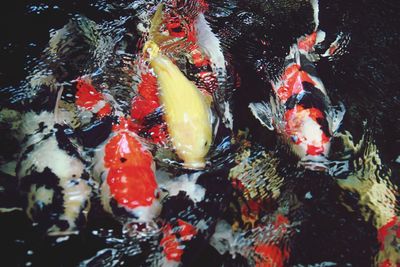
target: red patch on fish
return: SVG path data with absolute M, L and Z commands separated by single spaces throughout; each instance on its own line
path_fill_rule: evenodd
M 303 141 L 299 138 L 302 134 L 301 133 L 302 126 L 307 118 L 309 118 L 313 120 L 319 125 L 318 119 L 325 119 L 324 113 L 320 110 L 316 108 L 309 108 L 305 109 L 302 105 L 296 105 L 294 108 L 286 111 L 284 117 L 286 124 L 285 131 L 288 136 L 294 136 L 298 137 L 297 140 L 291 140 L 296 144 L 301 144 Z M 321 155 L 324 151 L 323 145 L 329 142 L 330 138 L 323 132 L 321 134 L 321 145 L 319 146 L 310 145 L 312 144 L 307 145 L 307 149 L 306 153 L 309 155 Z
M 140 121 L 144 119 L 145 117 L 153 112 L 159 107 L 159 103 L 155 101 L 149 100 L 146 99 L 140 96 L 136 96 L 132 101 L 131 117 L 136 120 Z
M 257 221 L 258 220 L 260 211 L 262 207 L 261 206 L 261 201 L 249 200 L 246 203 L 241 206 L 241 210 L 242 218 L 245 222 L 250 222 L 254 225 Z
M 213 72 L 209 71 L 202 71 L 195 75 L 198 79 L 198 81 L 196 84 L 197 88 L 204 94 L 202 95 L 207 95 L 211 96 L 217 89 L 218 91 L 218 84 L 216 76 Z
M 397 223 L 397 217 L 393 217 L 392 219 L 379 229 L 378 228 L 378 233 L 377 237 L 378 241 L 380 244 L 380 250 L 384 250 L 384 243 L 386 238 L 388 234 L 390 229 Z
M 103 106 L 96 113 L 99 117 L 103 117 L 110 114 L 112 110 L 111 105 L 105 101 L 103 94 L 97 91 L 94 86 L 87 82 L 82 79 L 78 79 L 76 89 L 77 87 L 76 96 L 75 94 L 76 102 L 75 100 L 76 105 L 87 110 L 92 111 L 97 105 L 101 105 L 101 101 L 103 101 Z
M 323 146 L 319 146 L 307 145 L 307 149 L 306 153 L 309 155 L 315 156 L 320 155 L 324 152 L 324 150 Z
M 159 124 L 154 126 L 148 130 L 148 134 L 149 134 L 152 141 L 157 144 L 164 144 L 168 137 L 167 127 L 165 123 L 161 124 Z
M 155 198 L 155 193 L 157 189 L 157 185 L 153 171 L 148 166 L 144 167 L 129 165 L 125 167 L 111 168 L 107 176 L 107 182 L 109 186 L 111 194 L 118 204 L 133 209 L 139 207 L 150 206 Z
M 210 63 L 209 59 L 202 53 L 201 52 L 198 46 L 196 44 L 191 50 L 190 54 L 193 62 L 196 67 L 200 67 L 209 65 Z
M 289 223 L 289 219 L 283 215 L 282 214 L 278 214 L 276 217 L 276 221 L 275 221 L 274 225 L 276 228 L 280 227 L 284 225 L 288 225 Z
M 184 245 L 181 243 L 185 241 L 190 241 L 197 233 L 197 229 L 192 225 L 178 218 L 176 226 L 169 223 L 164 227 L 163 232 L 164 236 L 159 244 L 163 247 L 163 252 L 168 260 L 173 261 L 180 262 L 184 251 Z
M 132 100 L 131 117 L 136 120 L 142 120 L 146 116 L 153 112 L 157 108 L 160 106 L 158 95 L 158 91 L 157 78 L 150 74 L 142 74 L 141 81 L 138 86 L 138 95 Z
M 256 262 L 255 266 L 258 267 L 279 267 L 283 266 L 284 262 L 284 254 L 280 248 L 276 245 L 270 244 L 258 244 L 260 245 L 256 245 L 254 251 L 256 255 L 255 262 Z
M 314 47 L 316 43 L 317 33 L 318 32 L 313 32 L 313 33 L 302 38 L 298 41 L 298 48 L 303 50 L 307 52 L 311 51 Z
M 139 85 L 138 86 L 138 92 L 144 99 L 154 101 L 158 103 L 159 102 L 158 93 L 158 86 L 156 77 L 152 75 L 147 73 L 141 75 L 141 81 Z
M 331 56 L 335 53 L 338 48 L 338 46 L 336 45 L 331 45 L 328 51 L 329 55 Z
M 111 114 L 112 109 L 110 104 L 109 103 L 105 103 L 105 104 L 96 114 L 101 118 Z
M 306 72 L 302 71 L 300 65 L 296 64 L 293 64 L 286 68 L 284 73 L 282 79 L 283 84 L 276 90 L 277 95 L 282 102 L 286 102 L 290 97 L 303 91 L 303 82 L 307 82 L 315 86 L 315 83 L 310 76 Z
M 380 263 L 379 266 L 380 267 L 396 267 L 396 266 L 398 267 L 399 265 L 398 263 L 397 265 L 391 262 L 390 259 L 386 259 L 386 260 Z
M 146 150 L 136 138 L 131 135 L 133 134 L 126 132 L 119 132 L 113 137 L 108 142 L 105 147 L 105 153 L 104 160 L 106 168 L 116 168 L 128 166 L 145 166 L 150 167 L 152 160 L 152 156 L 150 152 Z
M 231 182 L 231 183 L 233 187 L 234 188 L 240 191 L 244 191 L 245 190 L 245 186 L 243 184 L 239 179 L 235 178 L 233 178 Z
M 133 134 L 128 131 L 130 124 L 128 120 L 121 118 L 119 124 L 113 126 L 113 131 L 115 134 L 108 142 L 105 147 L 104 166 L 109 169 L 107 177 L 107 181 L 112 197 L 122 206 L 133 209 L 142 206 L 150 206 L 155 198 L 157 184 L 152 167 L 153 163 L 153 158 L 151 154 Z

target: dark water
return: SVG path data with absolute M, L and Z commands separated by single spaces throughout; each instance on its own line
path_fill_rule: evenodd
M 295 160 L 283 147 L 274 133 L 262 127 L 249 111 L 248 103 L 266 98 L 272 90 L 267 79 L 279 73 L 289 47 L 300 36 L 313 30 L 312 11 L 305 1 L 209 1 L 210 9 L 207 18 L 215 32 L 219 35 L 232 69 L 241 79 L 233 95 L 235 131 L 249 129 L 251 142 L 262 144 L 267 151 L 274 151 L 279 158 L 279 175 L 285 177 L 281 205 L 287 199 L 297 198 L 296 204 L 288 216 L 291 221 L 302 221 L 290 238 L 291 251 L 288 266 L 327 266 L 325 262 L 335 263 L 339 266 L 374 266 L 374 256 L 380 249 L 376 239 L 377 231 L 370 217 L 366 219 L 360 211 L 357 193 L 343 191 L 334 178 L 315 172 L 297 170 Z M 334 103 L 342 101 L 347 110 L 342 128 L 350 132 L 357 143 L 367 131 L 370 139 L 376 144 L 383 167 L 391 170 L 390 180 L 395 185 L 399 184 L 399 164 L 396 160 L 400 155 L 400 49 L 400 16 L 400 4 L 395 1 L 320 1 L 320 28 L 327 32 L 327 40 L 333 41 L 340 31 L 349 35 L 351 40 L 345 49 L 346 53 L 332 61 L 322 59 L 317 66 L 319 76 L 324 83 L 329 96 Z M 102 23 L 133 14 L 131 9 L 123 9 L 128 5 L 123 1 L 105 1 L 50 1 L 43 3 L 36 1 L 26 1 L 6 3 L 0 12 L 0 88 L 1 106 L 22 109 L 23 105 L 10 101 L 12 92 L 35 66 L 49 40 L 49 32 L 62 28 L 72 18 L 83 15 L 97 23 Z M 118 238 L 121 226 L 111 218 L 97 215 L 96 210 L 102 209 L 94 204 L 86 227 L 79 236 L 73 236 L 63 242 L 56 242 L 56 238 L 44 237 L 32 229 L 30 221 L 20 212 L 0 214 L 0 235 L 3 266 L 75 266 L 80 262 L 95 255 L 97 251 L 108 247 L 119 248 L 109 238 Z M 185 266 L 247 266 L 242 258 L 231 259 L 229 255 L 221 255 L 206 242 L 198 241 L 183 260 Z M 120 262 L 122 266 L 138 266 L 146 261 L 151 253 L 151 244 L 141 244 L 142 253 L 132 256 L 121 255 Z M 13 150 L 6 129 L 2 128 L 0 144 L 4 155 Z M 9 184 L 0 200 L 5 202 L 17 194 L 14 184 Z M 11 181 L 10 177 L 4 175 L 0 179 Z M 353 212 L 349 212 L 348 206 L 353 207 Z M 129 30 L 129 21 L 124 27 Z M 92 234 L 94 229 L 101 234 Z

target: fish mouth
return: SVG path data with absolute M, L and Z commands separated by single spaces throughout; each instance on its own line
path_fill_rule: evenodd
M 206 162 L 203 160 L 196 160 L 194 161 L 186 161 L 183 163 L 183 167 L 187 169 L 196 170 L 201 170 L 205 168 L 206 166 Z

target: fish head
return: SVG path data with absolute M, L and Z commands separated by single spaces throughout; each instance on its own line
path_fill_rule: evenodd
M 190 169 L 201 169 L 205 167 L 205 158 L 209 151 L 211 144 L 212 140 L 212 136 L 211 129 L 207 123 L 207 125 L 199 121 L 195 121 L 191 122 L 186 122 L 192 124 L 191 128 L 186 126 L 179 127 L 178 125 L 176 132 L 178 133 L 174 133 L 175 140 L 171 140 L 174 144 L 176 152 L 180 159 L 184 160 L 183 167 Z M 171 129 L 172 133 L 176 129 Z M 190 131 L 185 129 L 191 129 Z
M 138 136 L 129 131 L 129 120 L 120 117 L 119 124 L 113 125 L 113 135 L 107 142 L 104 147 L 104 157 L 103 155 L 104 166 L 107 170 L 103 179 L 102 192 L 102 203 L 106 210 L 113 214 L 122 208 L 136 217 L 141 217 L 136 214 L 139 210 L 147 210 L 154 206 L 157 201 L 158 187 L 155 177 L 154 170 L 154 163 L 152 155 L 143 144 Z
M 321 157 L 325 157 L 328 155 L 330 147 L 330 135 L 324 131 L 324 122 L 326 122 L 326 118 L 324 112 L 316 108 L 304 108 L 300 105 L 296 105 L 293 109 L 287 110 L 284 117 L 285 125 L 283 132 L 287 137 L 289 143 L 292 149 L 302 160 L 306 158 L 311 159 L 318 159 Z

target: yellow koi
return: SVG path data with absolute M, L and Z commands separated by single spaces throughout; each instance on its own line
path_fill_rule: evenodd
M 159 52 L 159 48 L 157 44 L 150 40 L 145 45 L 144 50 L 149 56 L 149 62 L 156 75 L 159 86 L 160 96 L 160 101 L 164 108 L 165 118 L 172 143 L 177 154 L 184 162 L 184 166 L 187 168 L 199 169 L 205 167 L 205 157 L 209 150 L 212 140 L 211 110 L 205 98 L 194 84 L 186 78 L 184 74 L 179 69 L 170 59 Z

